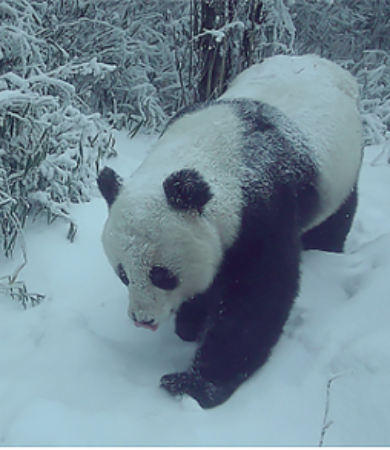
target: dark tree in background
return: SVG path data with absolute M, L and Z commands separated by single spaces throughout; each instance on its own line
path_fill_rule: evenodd
M 283 16 L 283 11 L 278 16 L 277 9 L 286 9 L 283 2 L 260 0 L 243 1 L 235 0 L 193 0 L 193 37 L 196 43 L 195 47 L 198 59 L 199 80 L 196 91 L 197 101 L 204 101 L 217 98 L 226 90 L 228 82 L 244 69 L 251 65 L 262 56 L 269 56 L 275 53 L 271 47 L 275 44 L 275 37 L 279 34 L 274 30 L 282 25 L 276 19 Z M 294 27 L 290 27 L 291 35 Z
M 198 47 L 200 75 L 198 87 L 198 100 L 202 102 L 211 99 L 219 97 L 226 88 L 227 81 L 230 77 L 232 60 L 232 50 L 229 44 L 225 29 L 232 23 L 234 16 L 234 12 L 237 0 L 203 0 L 199 1 L 195 1 L 195 10 L 201 10 L 197 18 L 200 23 L 198 28 L 199 33 L 197 39 Z

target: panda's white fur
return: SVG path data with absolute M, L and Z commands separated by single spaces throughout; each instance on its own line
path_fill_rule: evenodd
M 189 371 L 162 376 L 161 385 L 173 395 L 186 393 L 193 396 L 204 407 L 216 406 L 226 400 L 238 386 L 265 362 L 281 333 L 299 288 L 299 261 L 301 248 L 318 248 L 331 251 L 341 251 L 355 212 L 357 199 L 356 184 L 361 162 L 361 124 L 357 106 L 358 88 L 352 76 L 337 65 L 313 55 L 301 57 L 277 56 L 251 67 L 240 75 L 222 97 L 215 102 L 180 113 L 171 121 L 141 166 L 125 182 L 111 169 L 105 168 L 98 177 L 99 187 L 110 208 L 102 238 L 105 251 L 114 269 L 128 287 L 129 301 L 128 313 L 136 325 L 155 330 L 159 324 L 176 312 L 176 333 L 185 340 L 201 340 Z
M 240 225 L 241 197 L 238 172 L 240 156 L 238 150 L 240 134 L 240 124 L 227 106 L 222 104 L 210 111 L 206 108 L 173 124 L 160 139 L 155 147 L 142 165 L 124 185 L 118 198 L 112 206 L 103 233 L 103 244 L 107 255 L 114 268 L 121 262 L 129 278 L 129 317 L 136 317 L 138 322 L 154 319 L 157 324 L 167 319 L 185 299 L 204 291 L 212 282 L 226 248 L 233 242 Z M 200 167 L 205 179 L 213 185 L 214 196 L 204 214 L 181 212 L 167 209 L 162 183 L 169 174 L 184 167 Z M 179 287 L 172 291 L 165 291 L 155 287 L 149 281 L 149 267 L 160 263 L 169 267 L 180 279 Z M 162 243 L 154 248 L 153 243 Z

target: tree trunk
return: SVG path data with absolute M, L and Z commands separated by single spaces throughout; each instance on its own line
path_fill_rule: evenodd
M 244 6 L 237 0 L 194 0 L 194 12 L 193 29 L 196 45 L 195 50 L 197 51 L 199 64 L 198 69 L 199 70 L 197 96 L 196 100 L 202 102 L 217 98 L 225 91 L 230 80 L 244 69 L 253 64 L 255 25 L 262 21 L 262 0 L 245 0 L 249 2 Z M 237 8 L 245 8 L 247 17 L 245 23 L 236 21 Z
M 199 102 L 219 97 L 223 93 L 226 88 L 226 83 L 229 76 L 231 61 L 227 35 L 224 31 L 220 31 L 224 26 L 230 22 L 233 15 L 235 0 L 200 0 L 200 19 L 198 47 L 200 66 L 200 77 L 198 87 Z

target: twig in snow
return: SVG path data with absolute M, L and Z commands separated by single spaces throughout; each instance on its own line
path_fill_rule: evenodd
M 329 379 L 327 385 L 326 400 L 324 416 L 322 428 L 320 437 L 319 446 L 320 447 L 322 447 L 324 442 L 325 436 L 327 432 L 328 429 L 333 425 L 334 421 L 328 419 L 330 406 L 330 400 L 331 388 L 334 381 L 339 378 L 353 372 L 352 370 L 348 370 L 348 371 L 340 373 L 336 375 Z
M 45 297 L 45 295 L 37 293 L 32 293 L 28 291 L 24 281 L 18 281 L 17 279 L 20 273 L 27 264 L 28 263 L 26 246 L 21 228 L 21 225 L 16 215 L 14 213 L 13 218 L 19 231 L 17 236 L 18 236 L 22 253 L 23 261 L 21 265 L 17 267 L 12 275 L 5 276 L 0 278 L 0 294 L 7 295 L 14 299 L 16 298 L 22 305 L 26 309 L 29 305 L 34 306 L 39 304 Z

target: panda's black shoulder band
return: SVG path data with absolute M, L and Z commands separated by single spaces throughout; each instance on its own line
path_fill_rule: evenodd
M 167 177 L 163 183 L 164 190 L 168 204 L 172 207 L 179 210 L 196 210 L 200 213 L 202 213 L 204 207 L 213 195 L 209 185 L 197 170 L 193 169 L 183 169 L 173 173 Z

